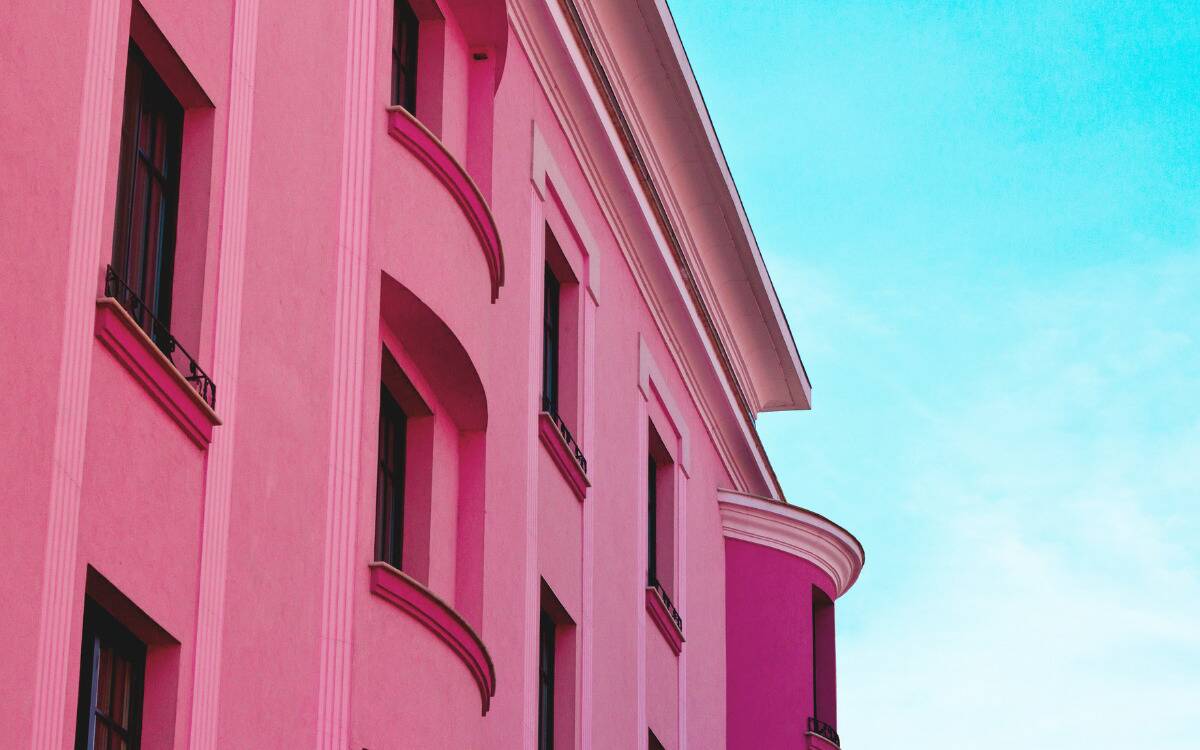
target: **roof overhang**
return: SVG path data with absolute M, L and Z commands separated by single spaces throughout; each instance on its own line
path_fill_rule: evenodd
M 615 63 L 609 71 L 657 185 L 680 230 L 680 240 L 735 367 L 743 394 L 754 412 L 811 408 L 811 385 L 685 51 L 666 0 L 637 0 L 633 3 L 610 0 L 576 0 L 589 6 L 599 22 L 593 31 Z

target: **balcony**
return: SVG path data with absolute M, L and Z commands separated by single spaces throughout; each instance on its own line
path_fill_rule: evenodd
M 179 343 L 167 327 L 158 320 L 143 301 L 109 265 L 106 270 L 105 296 L 115 299 L 179 372 L 208 406 L 215 409 L 216 386 L 196 361 Z M 184 359 L 181 364 L 175 355 L 179 355 Z
M 684 642 L 681 617 L 668 595 L 659 582 L 653 580 L 646 590 L 646 600 L 647 610 L 652 620 L 667 642 L 674 654 L 678 655 L 681 651 Z
M 840 739 L 834 726 L 814 717 L 807 718 L 806 747 L 812 750 L 830 750 L 830 748 L 840 748 Z
M 539 415 L 539 437 L 578 499 L 582 501 L 590 484 L 587 475 L 587 461 L 578 443 L 550 401 L 543 396 L 542 401 L 542 410 Z
M 202 450 L 211 442 L 213 427 L 222 423 L 215 413 L 216 387 L 212 380 L 143 301 L 110 266 L 106 272 L 103 295 L 97 301 L 95 332 L 97 338 L 161 408 L 168 414 Z

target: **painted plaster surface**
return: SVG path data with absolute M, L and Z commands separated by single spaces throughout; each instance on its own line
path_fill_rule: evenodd
M 759 363 L 764 352 L 791 338 L 778 324 L 738 323 L 739 336 L 715 341 L 705 323 L 745 304 L 771 309 L 768 280 L 699 292 L 681 283 L 681 261 L 716 278 L 752 245 L 752 236 L 676 258 L 612 124 L 608 95 L 633 114 L 640 104 L 598 86 L 589 65 L 600 64 L 618 81 L 641 74 L 630 59 L 674 50 L 673 26 L 653 3 L 640 10 L 671 31 L 596 26 L 618 3 L 568 3 L 603 58 L 589 63 L 565 5 L 539 0 L 414 0 L 423 27 L 416 121 L 389 108 L 392 2 L 90 0 L 81 3 L 21 2 L 0 29 L 0 92 L 0 224 L 5 232 L 0 279 L 0 474 L 6 523 L 0 525 L 0 596 L 4 601 L 0 734 L 6 747 L 73 748 L 84 598 L 126 602 L 148 646 L 144 747 L 510 748 L 535 746 L 538 614 L 550 591 L 561 626 L 557 747 L 645 748 L 651 729 L 666 748 L 795 747 L 811 685 L 811 586 L 840 594 L 812 561 L 729 535 L 718 499 L 723 491 L 782 501 L 742 403 L 808 404 L 799 367 Z M 132 38 L 185 107 L 173 332 L 216 382 L 215 419 L 183 397 L 184 419 L 153 384 L 179 381 L 152 349 L 131 351 L 146 372 L 138 378 L 95 330 L 113 232 L 125 70 Z M 400 366 L 426 413 L 412 422 L 415 494 L 411 569 L 388 585 L 375 562 L 375 492 L 380 384 L 390 360 Z M 540 399 L 542 296 L 549 230 L 559 247 L 551 261 L 565 275 L 564 400 L 559 411 L 587 462 L 583 478 L 543 433 Z M 683 645 L 669 643 L 646 607 L 646 465 L 652 425 L 668 457 L 673 505 L 665 586 L 682 619 Z M 634 146 L 647 154 L 693 147 L 717 160 L 710 144 L 672 118 L 650 118 Z M 733 198 L 727 185 L 659 175 L 661 192 L 688 205 Z M 706 122 L 702 109 L 685 96 L 672 104 Z
M 729 707 L 728 739 L 730 747 L 803 747 L 807 718 L 812 715 L 813 693 L 812 586 L 830 591 L 829 579 L 805 562 L 780 551 L 732 539 L 726 543 L 727 606 L 728 610 L 727 651 L 730 665 L 727 684 Z

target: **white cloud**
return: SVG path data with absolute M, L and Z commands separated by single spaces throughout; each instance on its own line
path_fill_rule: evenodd
M 1013 337 L 994 353 L 989 375 L 967 388 L 969 399 L 929 399 L 933 420 L 913 420 L 907 469 L 895 478 L 896 514 L 906 516 L 921 545 L 894 539 L 868 565 L 904 567 L 911 575 L 897 579 L 900 590 L 842 601 L 856 621 L 839 642 L 840 721 L 847 748 L 1042 748 L 1064 750 L 1130 746 L 1193 750 L 1200 745 L 1200 549 L 1200 358 L 1195 337 L 1200 255 L 1186 259 L 1111 267 L 1078 275 L 1060 290 L 1033 290 L 1015 301 Z M 937 412 L 938 403 L 961 405 Z

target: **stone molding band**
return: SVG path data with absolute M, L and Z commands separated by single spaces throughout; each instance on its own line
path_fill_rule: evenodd
M 482 703 L 482 716 L 487 714 L 496 689 L 495 669 L 489 653 L 475 630 L 447 603 L 410 576 L 386 563 L 375 562 L 370 564 L 370 585 L 372 593 L 396 606 L 443 641 L 462 662 L 478 686 Z
M 761 497 L 723 490 L 717 493 L 724 536 L 728 539 L 737 539 L 778 550 L 810 562 L 829 575 L 835 587 L 836 597 L 844 594 L 856 581 L 865 562 L 865 554 L 859 541 L 844 528 L 818 514 L 793 505 Z
M 496 301 L 504 281 L 504 266 L 501 239 L 488 203 L 469 174 L 439 139 L 414 116 L 401 107 L 393 106 L 388 109 L 389 134 L 407 148 L 440 180 L 455 199 L 479 241 L 487 263 L 491 287 L 491 302 Z

